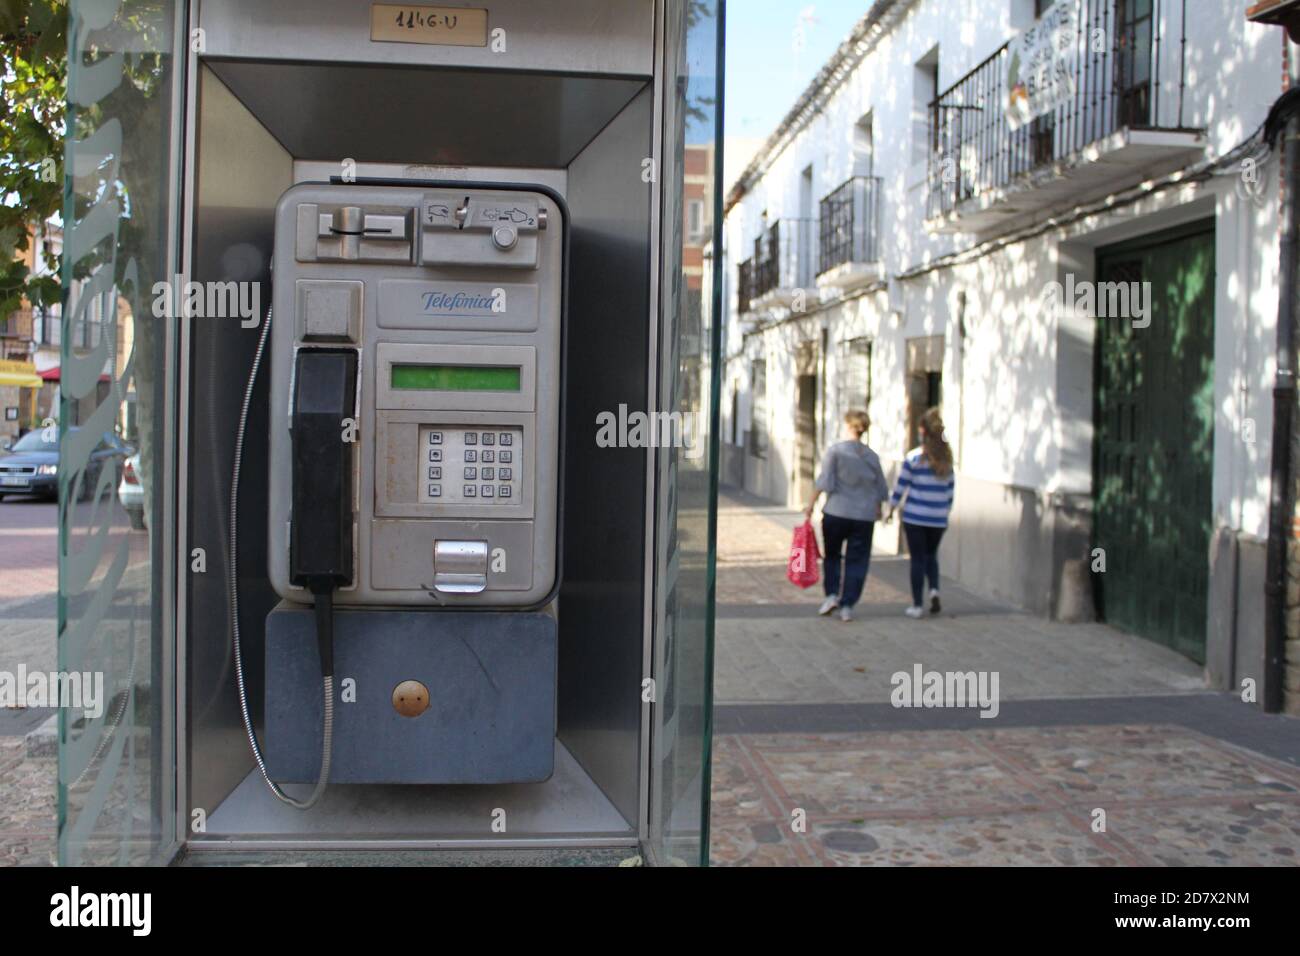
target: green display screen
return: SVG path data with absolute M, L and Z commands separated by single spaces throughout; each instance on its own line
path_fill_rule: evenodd
M 492 391 L 519 392 L 521 387 L 521 368 L 517 366 L 474 366 L 394 364 L 391 368 L 391 385 L 392 389 L 452 391 Z

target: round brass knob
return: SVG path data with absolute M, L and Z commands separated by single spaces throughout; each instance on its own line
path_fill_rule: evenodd
M 418 717 L 428 708 L 430 701 L 429 691 L 423 683 L 415 680 L 407 680 L 398 684 L 395 688 L 392 695 L 392 701 L 394 708 L 400 715 L 410 718 Z

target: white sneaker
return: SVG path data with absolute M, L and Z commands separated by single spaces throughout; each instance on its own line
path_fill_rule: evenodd
M 924 616 L 924 611 L 922 607 L 918 606 L 913 606 L 906 609 L 904 613 L 910 618 L 918 619 Z
M 941 612 L 941 605 L 939 592 L 936 588 L 929 591 L 930 607 L 930 613 L 936 615 Z
M 819 608 L 818 614 L 823 616 L 828 615 L 840 605 L 837 597 L 832 596 L 826 598 Z
M 841 607 L 839 613 L 840 620 L 843 622 L 851 622 L 853 618 L 852 608 L 848 607 Z

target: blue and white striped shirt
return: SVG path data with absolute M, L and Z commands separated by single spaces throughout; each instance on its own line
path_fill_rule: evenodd
M 934 527 L 946 527 L 954 498 L 955 476 L 951 469 L 946 477 L 941 478 L 935 474 L 921 448 L 917 448 L 906 455 L 890 501 L 891 507 L 896 508 L 906 494 L 906 500 L 902 513 L 903 523 Z

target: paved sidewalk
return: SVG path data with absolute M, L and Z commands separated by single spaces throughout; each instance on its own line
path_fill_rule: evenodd
M 905 559 L 876 555 L 855 622 L 816 617 L 821 588 L 800 591 L 784 579 L 785 557 L 798 513 L 725 490 L 720 501 L 711 857 L 721 865 L 1293 865 L 1300 861 L 1300 720 L 1267 716 L 1231 696 L 1205 691 L 1201 667 L 1169 650 L 1100 624 L 1072 625 L 1050 622 L 980 598 L 944 579 L 944 614 L 913 622 L 901 614 L 910 602 Z M 919 664 L 927 671 L 998 672 L 1000 708 L 997 718 L 982 719 L 976 709 L 893 707 L 891 675 Z
M 57 592 L 57 565 L 57 503 L 26 497 L 15 497 L 11 495 L 0 501 L 0 616 L 7 606 L 28 600 L 33 596 Z
M 1072 625 L 1049 621 L 976 597 L 946 578 L 941 587 L 944 610 L 941 615 L 912 621 L 902 614 L 911 601 L 906 557 L 874 555 L 863 597 L 852 623 L 814 614 L 824 595 L 820 585 L 803 591 L 785 580 L 785 558 L 799 513 L 757 502 L 751 497 L 724 493 L 719 502 L 717 622 L 715 648 L 715 698 L 717 702 L 777 702 L 888 701 L 892 688 L 890 675 L 920 663 L 927 671 L 998 671 L 1003 700 L 1190 692 L 1205 687 L 1200 667 L 1172 650 L 1099 624 Z
M 31 671 L 49 672 L 57 667 L 56 633 L 57 621 L 57 504 L 24 497 L 9 498 L 0 503 L 0 671 L 15 673 L 21 664 Z M 48 708 L 0 708 L 0 865 L 49 865 L 54 861 L 56 833 L 56 756 L 28 756 L 24 739 L 55 712 Z

